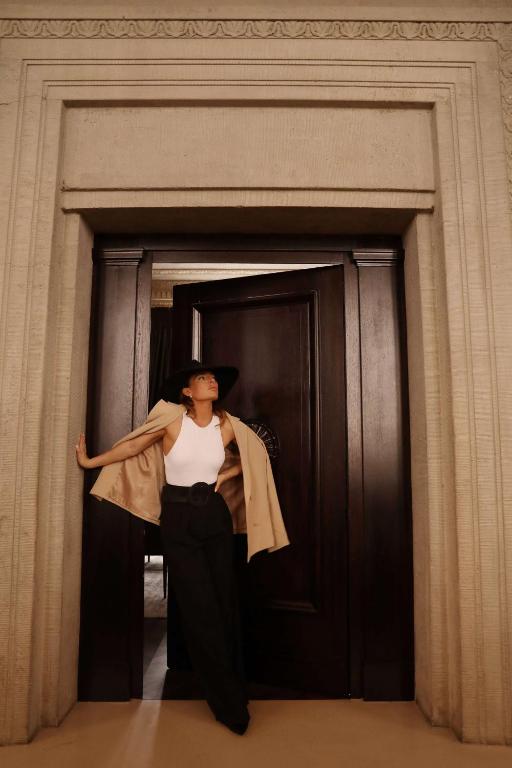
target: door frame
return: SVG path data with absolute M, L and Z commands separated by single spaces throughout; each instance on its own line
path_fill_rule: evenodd
M 89 450 L 93 453 L 104 450 L 121 434 L 126 433 L 145 420 L 147 413 L 147 391 L 149 375 L 149 347 L 152 264 L 184 262 L 344 264 L 345 279 L 345 319 L 358 328 L 357 272 L 360 265 L 403 265 L 404 253 L 400 237 L 386 235 L 314 236 L 214 234 L 210 235 L 100 235 L 95 238 L 88 392 L 87 429 Z M 349 662 L 350 697 L 361 698 L 364 692 L 364 606 L 362 601 L 364 540 L 362 526 L 363 505 L 361 388 L 359 337 L 346 337 L 347 449 L 349 582 L 348 588 Z M 127 568 L 130 599 L 123 632 L 129 640 L 125 658 L 129 671 L 127 686 L 121 678 L 112 681 L 115 699 L 142 698 L 143 610 L 143 526 L 140 520 L 128 514 L 123 527 L 128 560 Z M 82 572 L 82 605 L 79 671 L 79 700 L 103 700 L 109 697 L 94 666 L 97 662 L 89 653 L 90 625 L 96 615 L 87 558 L 91 556 L 87 517 L 91 500 L 88 490 L 97 476 L 97 471 L 86 480 Z M 406 346 L 405 293 L 403 282 L 403 269 L 399 269 L 397 282 L 401 312 L 402 374 L 407 421 L 404 456 L 406 477 L 403 500 L 408 509 L 410 563 L 404 564 L 410 597 L 404 624 L 408 637 L 404 640 L 408 655 L 404 680 L 404 699 L 414 699 L 412 528 Z M 133 348 L 126 370 L 99 371 L 97 364 L 99 336 L 110 327 L 119 328 L 114 315 L 123 313 Z M 124 403 L 124 414 L 109 416 L 108 429 L 98 416 L 97 409 L 101 412 L 113 407 L 112 398 L 101 408 L 102 388 L 115 392 L 129 377 L 133 383 L 130 403 Z M 109 281 L 118 290 L 123 283 L 123 309 L 107 299 Z

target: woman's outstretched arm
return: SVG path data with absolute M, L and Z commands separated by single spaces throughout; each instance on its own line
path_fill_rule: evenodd
M 85 469 L 92 469 L 123 460 L 129 457 L 136 455 L 149 446 L 164 436 L 167 429 L 163 428 L 154 432 L 144 434 L 130 440 L 125 441 L 105 452 L 94 457 L 88 457 L 84 433 L 80 433 L 79 442 L 75 445 L 77 461 L 80 466 Z

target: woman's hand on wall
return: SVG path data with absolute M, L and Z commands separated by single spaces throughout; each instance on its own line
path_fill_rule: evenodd
M 75 445 L 77 462 L 83 468 L 90 468 L 90 460 L 87 454 L 85 437 L 84 433 L 80 433 L 79 440 L 77 444 Z
M 75 446 L 76 450 L 77 460 L 80 466 L 87 469 L 99 468 L 109 464 L 127 459 L 136 455 L 148 447 L 162 438 L 167 431 L 163 428 L 128 440 L 124 440 L 107 451 L 94 457 L 88 457 L 86 450 L 85 437 L 84 433 L 80 433 L 79 442 Z

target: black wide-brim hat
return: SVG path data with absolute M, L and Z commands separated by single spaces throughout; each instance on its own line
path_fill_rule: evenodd
M 218 385 L 218 395 L 217 400 L 223 399 L 229 392 L 239 376 L 239 369 L 233 366 L 220 366 L 205 364 L 193 359 L 189 364 L 173 372 L 164 382 L 161 389 L 161 397 L 169 402 L 180 403 L 180 393 L 182 388 L 188 386 L 188 380 L 191 375 L 204 371 L 210 371 L 215 375 Z

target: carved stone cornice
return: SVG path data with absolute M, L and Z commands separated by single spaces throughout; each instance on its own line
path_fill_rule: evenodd
M 359 39 L 454 40 L 497 40 L 502 34 L 501 28 L 507 28 L 511 24 L 498 22 L 433 21 L 359 20 L 319 20 L 265 19 L 113 19 L 0 19 L 0 37 L 60 38 L 267 38 Z
M 5 19 L 0 19 L 0 38 L 71 38 L 75 39 L 216 38 L 243 39 L 336 39 L 431 41 L 489 41 L 498 44 L 503 118 L 505 129 L 509 190 L 512 202 L 512 23 L 487 21 L 438 21 L 279 19 L 128 19 L 124 18 L 102 19 Z

